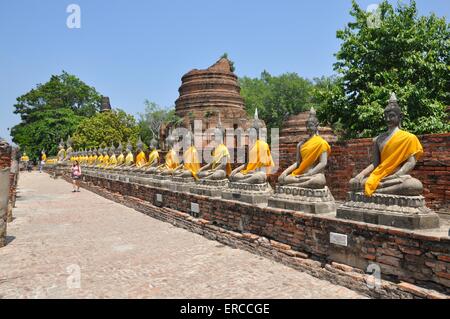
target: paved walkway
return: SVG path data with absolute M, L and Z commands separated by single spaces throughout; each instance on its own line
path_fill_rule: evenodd
M 79 193 L 71 193 L 71 185 L 62 180 L 53 180 L 46 173 L 24 173 L 20 175 L 17 207 L 14 211 L 15 220 L 8 225 L 8 245 L 0 249 L 0 298 L 359 298 L 363 297 L 355 292 L 244 251 L 231 248 L 163 222 L 151 218 L 131 209 L 84 190 Z

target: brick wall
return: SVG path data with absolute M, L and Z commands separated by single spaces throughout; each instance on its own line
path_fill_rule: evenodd
M 424 155 L 416 166 L 411 175 L 421 180 L 424 186 L 424 195 L 428 206 L 431 208 L 441 212 L 449 212 L 450 196 L 450 133 L 443 134 L 433 134 L 418 136 L 424 148 Z M 343 142 L 331 142 L 332 153 L 329 159 L 326 175 L 328 185 L 332 193 L 336 200 L 345 200 L 348 189 L 348 184 L 349 180 L 370 164 L 372 157 L 372 139 L 356 139 Z M 277 176 L 287 167 L 295 161 L 295 148 L 280 145 L 280 158 L 291 158 L 289 165 L 286 160 L 278 173 L 271 177 L 272 182 L 276 181 Z
M 3 247 L 6 243 L 7 217 L 8 213 L 9 189 L 8 185 L 6 183 L 6 187 L 4 190 L 2 186 L 0 186 L 0 203 L 4 201 L 6 196 L 6 205 L 1 204 L 0 207 L 0 247 Z M 11 164 L 11 147 L 5 141 L 0 139 L 0 170 L 7 168 L 9 169 Z M 1 184 L 5 181 L 0 181 Z
M 248 236 L 265 237 L 276 249 L 280 249 L 294 257 L 303 256 L 315 262 L 328 264 L 337 262 L 365 271 L 370 263 L 380 265 L 382 277 L 394 282 L 406 282 L 450 294 L 450 238 L 424 235 L 405 230 L 338 219 L 333 217 L 313 215 L 271 208 L 263 208 L 238 202 L 154 188 L 148 186 L 109 180 L 95 177 L 84 176 L 84 186 L 97 186 L 97 190 L 106 190 L 114 197 L 127 198 L 124 203 L 132 199 L 136 199 L 146 203 L 155 216 L 163 215 L 168 208 L 176 216 L 190 213 L 191 203 L 200 204 L 200 218 L 207 225 L 218 227 L 222 232 L 231 231 Z M 348 247 L 330 244 L 330 231 L 348 235 Z M 156 202 L 156 194 L 162 194 L 163 203 Z M 190 216 L 183 223 L 189 223 L 195 220 Z

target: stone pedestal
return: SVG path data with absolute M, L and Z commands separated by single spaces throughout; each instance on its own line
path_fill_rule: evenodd
M 183 192 L 189 193 L 192 186 L 195 185 L 195 181 L 193 177 L 188 178 L 172 177 L 170 181 L 166 183 L 167 190 L 168 189 L 172 191 Z
M 409 229 L 427 229 L 439 227 L 439 218 L 437 214 L 425 206 L 425 200 L 423 196 L 407 196 L 380 194 L 374 194 L 370 197 L 366 196 L 361 192 L 348 192 L 348 200 L 338 208 L 336 216 L 339 218 L 395 227 Z
M 229 183 L 228 179 L 224 179 L 222 180 L 200 180 L 196 181 L 195 185 L 191 186 L 190 191 L 191 193 L 195 194 L 208 196 L 213 197 L 221 197 L 222 191 L 226 189 L 228 187 L 228 183 Z
M 315 214 L 334 213 L 336 212 L 336 205 L 333 197 L 327 186 L 322 189 L 310 189 L 293 186 L 284 186 L 276 185 L 275 192 L 268 200 L 268 206 L 279 208 L 292 210 Z
M 272 195 L 273 191 L 269 183 L 255 184 L 250 184 L 235 182 L 229 182 L 228 187 L 222 191 L 222 199 L 235 200 L 240 201 L 252 204 L 267 204 L 268 198 Z

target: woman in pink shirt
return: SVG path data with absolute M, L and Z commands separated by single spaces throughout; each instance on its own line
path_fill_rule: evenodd
M 72 166 L 71 169 L 71 173 L 73 184 L 73 191 L 71 192 L 80 192 L 79 180 L 81 176 L 81 168 L 78 161 L 75 161 Z

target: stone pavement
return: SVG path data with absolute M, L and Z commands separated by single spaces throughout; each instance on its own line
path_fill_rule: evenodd
M 8 225 L 8 245 L 0 249 L 0 298 L 366 298 L 346 288 L 334 285 L 283 265 L 241 250 L 231 248 L 163 222 L 151 218 L 133 210 L 82 189 L 80 193 L 71 193 L 71 185 L 62 180 L 53 180 L 46 174 L 22 172 L 19 181 L 19 195 L 14 213 L 15 220 Z

